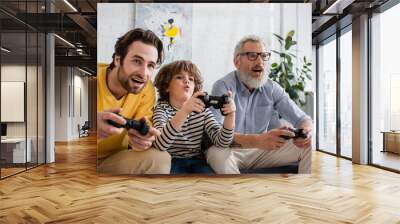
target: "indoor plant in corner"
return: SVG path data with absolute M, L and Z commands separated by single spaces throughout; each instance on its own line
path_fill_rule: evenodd
M 294 49 L 293 51 L 292 47 L 298 43 L 294 40 L 293 41 L 294 30 L 292 30 L 286 35 L 285 39 L 277 34 L 273 34 L 277 39 L 281 46 L 281 51 L 273 50 L 271 51 L 279 56 L 279 62 L 272 62 L 269 77 L 273 80 L 280 84 L 284 90 L 288 93 L 289 97 L 299 106 L 305 106 L 306 102 L 305 97 L 310 93 L 305 91 L 305 85 L 306 79 L 311 80 L 311 74 L 312 72 L 311 67 L 312 63 L 304 56 L 299 62 L 296 67 L 295 60 L 299 60 Z

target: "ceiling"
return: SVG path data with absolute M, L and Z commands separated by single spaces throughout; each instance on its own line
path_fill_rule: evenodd
M 12 49 L 12 52 L 7 53 L 7 57 L 2 57 L 2 61 L 16 63 L 27 58 L 28 62 L 37 55 L 36 51 L 40 51 L 44 48 L 44 44 L 35 42 L 42 39 L 37 37 L 38 33 L 49 32 L 53 32 L 58 35 L 55 38 L 55 59 L 56 65 L 78 66 L 95 75 L 96 67 L 96 38 L 97 16 L 96 7 L 98 2 L 103 1 L 89 0 L 71 0 L 67 1 L 59 0 L 48 0 L 46 5 L 46 1 L 30 0 L 1 0 L 0 5 L 0 26 L 2 31 L 1 40 L 1 44 L 8 49 Z M 2 50 L 2 55 L 6 54 Z M 51 7 L 52 13 L 49 13 Z M 24 34 L 27 29 L 27 35 Z
M 36 35 L 29 35 L 25 39 L 25 31 L 53 32 L 60 36 L 55 38 L 56 65 L 67 65 L 79 66 L 86 69 L 94 74 L 96 70 L 96 40 L 97 18 L 97 3 L 112 2 L 134 2 L 132 1 L 94 0 L 47 0 L 48 4 L 46 8 L 46 0 L 1 0 L 0 5 L 0 27 L 2 31 L 2 46 L 13 49 L 13 53 L 7 57 L 11 58 L 12 54 L 16 58 L 21 55 L 32 54 L 36 52 L 37 46 L 41 49 L 44 45 L 36 43 Z M 385 3 L 388 0 L 336 0 L 340 3 L 335 5 L 335 0 L 318 0 L 305 1 L 291 0 L 287 1 L 271 0 L 264 0 L 243 1 L 239 0 L 234 2 L 258 2 L 281 3 L 286 2 L 295 3 L 312 2 L 312 28 L 313 44 L 315 44 L 331 35 L 335 33 L 338 24 L 343 27 L 351 23 L 352 17 L 364 12 L 367 10 L 371 10 Z M 232 2 L 234 1 L 222 1 L 198 0 L 192 2 Z M 172 2 L 167 0 L 157 0 L 155 1 L 136 1 L 139 2 Z M 186 0 L 173 2 L 191 2 Z M 28 47 L 25 51 L 26 42 Z M 340 19 L 341 23 L 337 23 Z M 52 13 L 49 13 L 51 8 Z

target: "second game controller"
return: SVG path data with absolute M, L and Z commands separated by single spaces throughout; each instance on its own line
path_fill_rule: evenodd
M 228 95 L 224 94 L 222 96 L 218 96 L 208 95 L 209 94 L 205 92 L 205 94 L 206 95 L 197 97 L 202 100 L 205 105 L 206 108 L 211 107 L 211 106 L 215 108 L 215 109 L 219 109 L 223 108 L 224 104 L 225 104 L 229 103 L 229 99 Z

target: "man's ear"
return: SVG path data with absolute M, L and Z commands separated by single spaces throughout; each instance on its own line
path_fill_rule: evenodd
M 240 59 L 238 55 L 236 56 L 235 56 L 233 61 L 236 68 L 237 69 L 239 69 L 240 65 Z
M 121 66 L 120 65 L 120 61 L 121 57 L 117 55 L 115 55 L 114 60 L 114 65 L 117 67 Z

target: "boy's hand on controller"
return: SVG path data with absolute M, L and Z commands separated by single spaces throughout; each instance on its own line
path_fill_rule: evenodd
M 111 109 L 105 110 L 101 112 L 98 112 L 97 117 L 97 135 L 98 139 L 103 139 L 115 134 L 119 134 L 124 130 L 121 128 L 117 128 L 108 123 L 107 120 L 110 120 L 116 123 L 123 125 L 126 123 L 125 119 L 115 113 L 119 113 L 121 110 L 121 108 L 115 108 Z
M 181 110 L 183 110 L 186 114 L 190 114 L 191 112 L 195 112 L 200 113 L 204 111 L 205 106 L 202 100 L 197 97 L 202 96 L 204 96 L 204 92 L 203 91 L 199 91 L 195 93 L 194 93 L 190 99 L 185 102 L 182 106 Z

